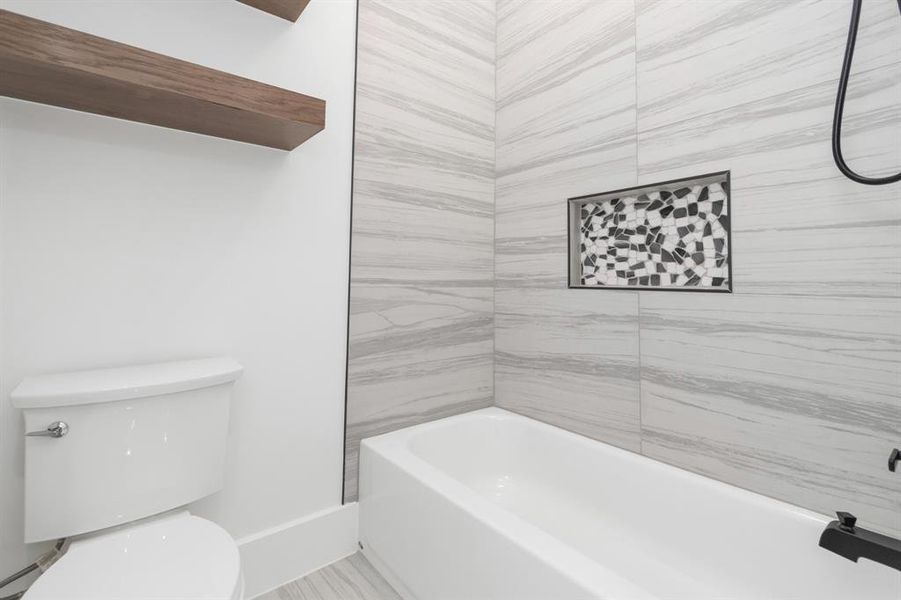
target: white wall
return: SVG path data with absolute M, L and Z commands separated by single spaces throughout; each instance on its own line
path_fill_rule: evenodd
M 339 505 L 341 491 L 348 244 L 353 92 L 355 4 L 352 0 L 313 0 L 296 25 L 233 1 L 49 1 L 3 0 L 0 7 L 326 99 L 327 129 L 291 153 L 8 99 L 0 99 L 0 337 L 0 578 L 44 549 L 22 545 L 22 415 L 9 406 L 8 393 L 25 376 L 46 372 L 225 354 L 236 357 L 247 369 L 237 386 L 226 489 L 196 508 L 241 538 Z

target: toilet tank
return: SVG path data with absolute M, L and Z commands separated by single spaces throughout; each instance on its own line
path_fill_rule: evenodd
M 230 399 L 233 386 L 243 367 L 230 358 L 214 358 L 38 376 L 24 379 L 11 394 L 12 406 L 23 409 L 25 432 L 46 433 L 51 424 L 61 422 L 67 426 L 64 436 L 32 435 L 25 437 L 25 543 L 54 539 L 107 528 L 175 508 L 216 492 L 223 487 Z

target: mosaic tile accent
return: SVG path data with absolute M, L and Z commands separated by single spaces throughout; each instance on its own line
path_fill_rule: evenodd
M 570 287 L 591 288 L 663 289 L 731 292 L 729 184 L 729 172 L 708 175 L 570 199 Z

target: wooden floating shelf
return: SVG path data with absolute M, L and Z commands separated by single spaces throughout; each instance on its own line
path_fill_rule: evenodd
M 238 1 L 268 13 L 296 23 L 299 17 L 308 4 L 310 0 L 238 0 Z
M 0 9 L 0 95 L 118 118 L 287 150 L 293 149 L 324 128 L 326 102 L 319 99 L 45 22 Z

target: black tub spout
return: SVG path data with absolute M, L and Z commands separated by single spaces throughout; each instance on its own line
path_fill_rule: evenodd
M 819 546 L 855 562 L 860 558 L 865 558 L 901 571 L 901 540 L 896 539 L 876 532 L 856 527 L 856 517 L 846 512 L 837 512 L 838 520 L 830 522 L 822 533 L 819 542 Z

